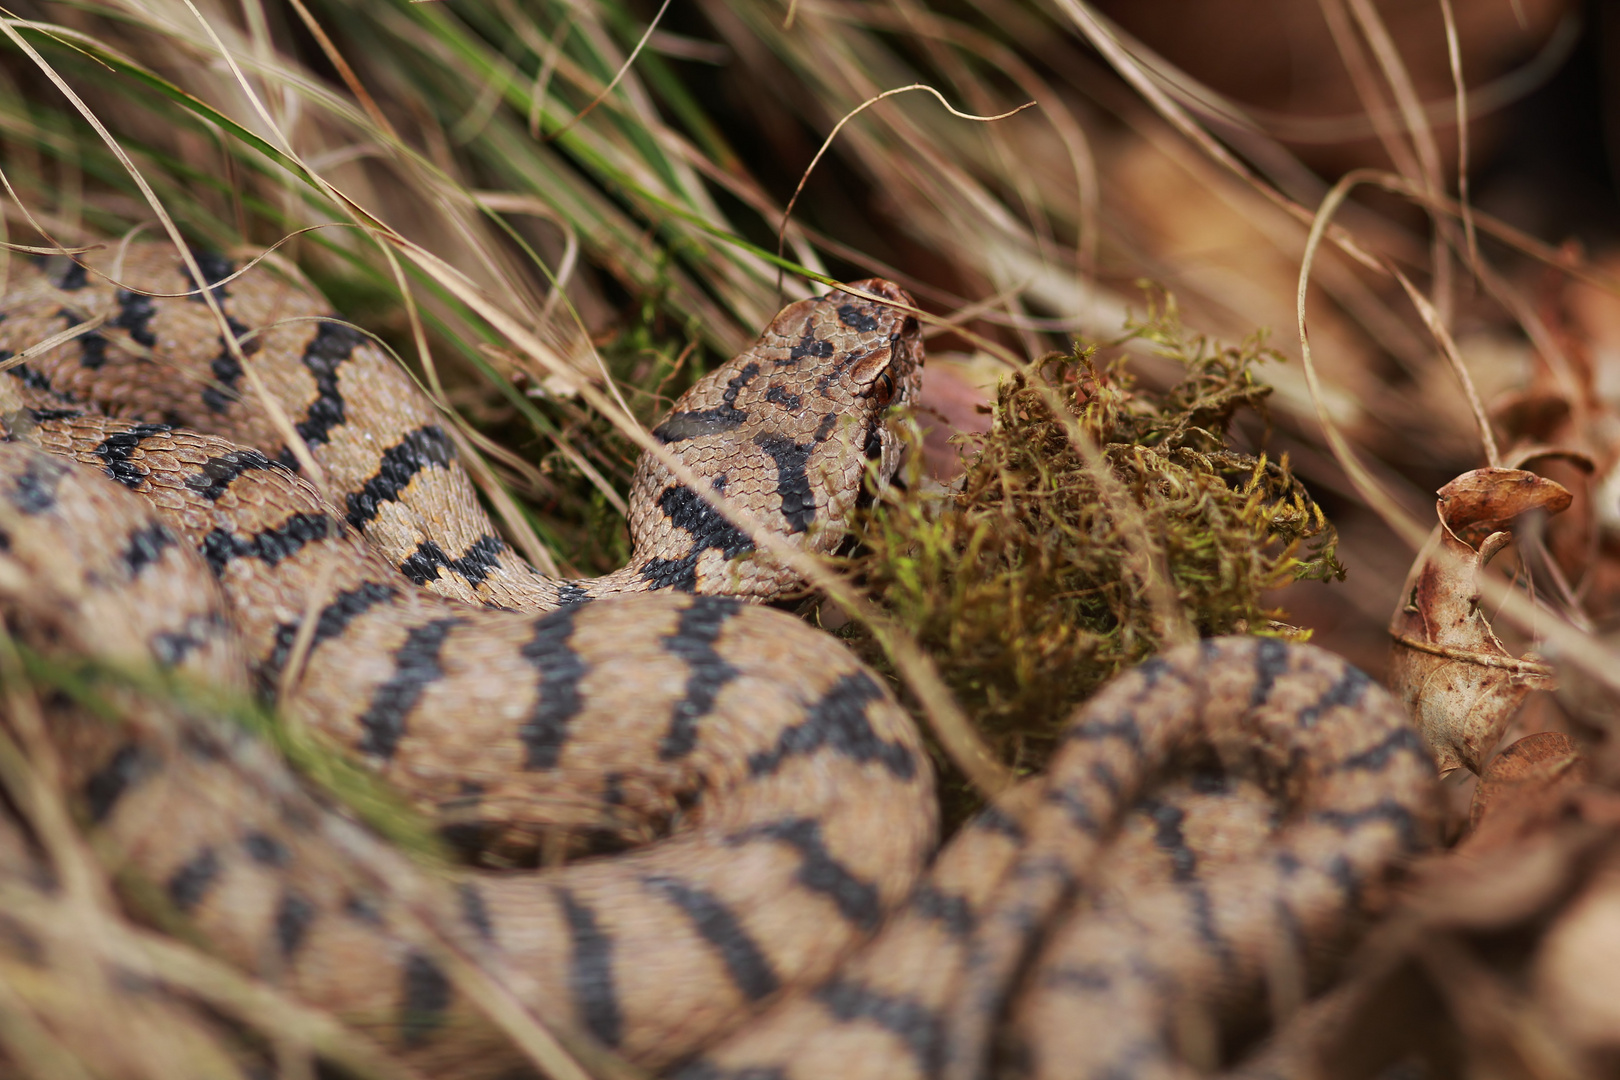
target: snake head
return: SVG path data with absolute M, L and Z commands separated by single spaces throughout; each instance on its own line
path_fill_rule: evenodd
M 918 320 L 906 309 L 915 309 L 915 301 L 902 287 L 883 279 L 867 279 L 850 284 L 850 290 L 831 293 L 823 300 L 836 304 L 840 319 L 848 325 L 853 320 L 857 329 L 876 322 L 878 332 L 887 334 L 888 350 L 872 349 L 859 359 L 849 371 L 850 382 L 877 408 L 907 404 L 919 393 L 924 354 Z M 879 303 L 858 294 L 869 294 L 890 303 Z
M 924 348 L 911 296 L 892 282 L 871 279 L 784 307 L 750 349 L 717 368 L 695 384 L 653 430 L 653 435 L 726 499 L 744 505 L 773 530 L 810 551 L 830 552 L 840 544 L 859 497 L 868 460 L 875 462 L 880 480 L 887 481 L 899 467 L 903 446 L 884 421 L 891 408 L 915 400 L 920 387 Z M 752 551 L 752 543 L 693 493 L 682 487 L 657 459 L 646 455 L 637 465 L 629 514 L 635 558 L 650 586 L 773 596 L 794 586 L 793 576 L 756 558 L 740 570 L 725 567 L 734 556 Z

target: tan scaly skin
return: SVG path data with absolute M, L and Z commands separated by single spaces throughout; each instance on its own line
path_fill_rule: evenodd
M 456 825 L 666 837 L 631 854 L 522 875 L 465 874 L 450 901 L 423 900 L 544 1019 L 583 1030 L 638 1063 L 691 1077 L 972 1076 L 987 1068 L 998 1028 L 1006 1061 L 1039 1076 L 1177 1074 L 1171 1016 L 1248 1005 L 1285 925 L 1301 971 L 1315 971 L 1392 863 L 1428 838 L 1433 771 L 1399 709 L 1363 676 L 1321 651 L 1232 638 L 1169 654 L 1119 680 L 1075 718 L 1051 774 L 963 833 L 917 885 L 936 829 L 931 770 L 915 732 L 884 684 L 834 641 L 781 613 L 705 594 L 768 598 L 793 583 L 720 516 L 644 459 L 633 483 L 631 565 L 594 582 L 550 582 L 521 562 L 486 519 L 434 413 L 399 369 L 352 331 L 312 319 L 324 310 L 308 289 L 261 271 L 213 288 L 267 384 L 326 473 L 327 501 L 301 478 L 198 297 L 153 298 L 64 265 L 26 269 L 1 306 L 0 346 L 13 352 L 87 318 L 98 327 L 0 379 L 12 443 L 0 447 L 0 520 L 10 560 L 58 590 L 79 651 L 183 669 L 220 654 L 204 678 L 277 691 L 281 713 L 347 747 L 427 810 Z M 386 850 L 322 807 L 251 744 L 189 721 L 137 716 L 121 735 L 61 720 L 79 801 L 143 875 L 160 884 L 222 956 L 361 1027 L 437 1076 L 498 1076 L 514 1059 L 448 981 L 388 884 L 411 877 Z M 754 347 L 695 385 L 653 432 L 708 482 L 814 552 L 839 544 L 868 459 L 891 474 L 899 454 L 883 413 L 915 394 L 923 355 L 915 321 L 883 305 L 836 292 L 783 310 Z M 192 289 L 172 250 L 141 244 L 92 265 L 147 292 Z M 1212 785 L 1149 790 L 1158 773 L 1191 751 L 1219 763 Z M 317 619 L 307 663 L 291 678 L 284 669 L 308 611 Z M 1222 842 L 1223 830 L 1262 823 L 1256 844 Z M 910 303 L 895 285 L 866 281 L 863 290 Z M 223 747 L 210 755 L 176 749 L 201 737 Z M 1110 899 L 1119 887 L 1145 897 L 1141 907 Z M 230 268 L 210 257 L 203 271 L 217 282 Z

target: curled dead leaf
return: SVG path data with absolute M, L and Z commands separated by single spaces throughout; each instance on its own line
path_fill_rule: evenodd
M 1477 773 L 1512 716 L 1531 689 L 1552 689 L 1552 669 L 1533 656 L 1515 657 L 1503 647 L 1480 608 L 1477 578 L 1487 561 L 1511 539 L 1504 527 L 1532 509 L 1556 514 L 1571 505 L 1571 492 L 1555 482 L 1520 469 L 1487 468 L 1463 474 L 1438 491 L 1439 528 L 1414 563 L 1400 607 L 1394 612 L 1389 629 L 1393 639 L 1390 676 L 1392 689 L 1402 697 L 1444 775 L 1460 766 Z
M 1501 531 L 1516 518 L 1534 509 L 1555 514 L 1569 508 L 1573 495 L 1557 482 L 1522 469 L 1484 468 L 1462 474 L 1438 490 L 1438 510 L 1442 523 L 1464 543 L 1477 548 L 1491 534 Z

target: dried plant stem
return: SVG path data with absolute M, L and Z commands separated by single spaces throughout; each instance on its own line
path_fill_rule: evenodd
M 828 134 L 803 172 L 792 196 L 783 210 L 777 236 L 777 258 L 781 260 L 785 246 L 785 237 L 794 207 L 811 175 L 842 129 L 859 114 L 886 98 L 913 91 L 922 91 L 932 95 L 955 117 L 976 122 L 994 122 L 1014 115 L 1036 105 L 1034 100 L 999 114 L 985 116 L 963 112 L 954 108 L 939 91 L 929 85 L 917 83 L 888 90 L 870 97 L 841 117 Z M 780 294 L 782 269 L 779 264 L 777 289 Z
M 1393 275 L 1405 291 L 1433 336 L 1440 345 L 1443 353 L 1457 377 L 1473 415 L 1487 462 L 1492 467 L 1501 467 L 1501 456 L 1488 416 L 1477 390 L 1445 321 L 1431 303 L 1401 271 L 1392 268 Z
M 516 543 L 529 561 L 543 573 L 554 578 L 561 575 L 554 557 L 541 541 L 515 501 L 484 458 L 472 444 L 472 436 L 476 434 L 482 443 L 488 441 L 470 428 L 466 433 L 458 425 L 451 428 L 451 436 L 456 445 L 459 458 L 468 469 L 479 489 L 488 497 Z
M 1397 172 L 1413 181 L 1422 181 L 1422 169 L 1412 149 L 1403 138 L 1396 115 L 1385 99 L 1345 6 L 1345 0 L 1319 0 L 1319 7 L 1366 116 L 1375 134 Z
M 97 1080 L 74 1054 L 66 1047 L 39 1018 L 24 996 L 18 992 L 6 976 L 4 965 L 0 965 L 0 1046 L 14 1065 L 20 1068 L 23 1074 L 36 1080 Z
M 1414 552 L 1424 549 L 1434 529 L 1417 521 L 1382 488 L 1356 455 L 1326 407 L 1326 399 L 1311 348 L 1305 311 L 1310 274 L 1318 250 L 1333 217 L 1355 186 L 1382 175 L 1372 171 L 1359 171 L 1346 175 L 1328 192 L 1315 216 L 1302 259 L 1296 298 L 1297 324 L 1306 379 L 1322 430 L 1335 457 L 1359 496 Z M 1551 619 L 1520 591 L 1490 575 L 1481 575 L 1477 582 L 1483 597 L 1498 608 L 1503 616 L 1528 633 L 1535 635 L 1556 651 L 1559 659 L 1572 664 L 1615 693 L 1620 694 L 1620 653 L 1560 619 Z M 1448 557 L 1444 551 L 1437 551 L 1437 557 Z

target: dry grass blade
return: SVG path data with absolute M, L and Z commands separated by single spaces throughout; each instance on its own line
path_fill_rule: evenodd
M 147 931 L 108 921 L 101 925 L 96 944 L 105 959 L 180 989 L 223 1013 L 260 1030 L 282 1032 L 357 1075 L 378 1080 L 422 1080 L 422 1076 L 324 1012 L 290 1001 L 276 990 L 248 978 L 192 948 Z M 12 887 L 0 887 L 5 909 L 46 939 L 75 931 L 56 915 L 52 900 Z
M 1416 176 L 1430 195 L 1444 190 L 1439 149 L 1409 74 L 1381 16 L 1369 0 L 1345 0 L 1376 57 L 1388 85 L 1395 99 L 1414 147 L 1419 171 Z M 1453 311 L 1452 266 L 1443 228 L 1438 220 L 1431 236 L 1431 270 L 1433 285 L 1433 303 L 1442 325 L 1450 326 Z
M 1469 195 L 1469 138 L 1470 116 L 1468 91 L 1462 68 L 1461 52 L 1452 0 L 1439 0 L 1446 31 L 1448 65 L 1451 71 L 1456 91 L 1455 117 L 1457 136 L 1457 189 L 1466 243 L 1466 257 L 1470 265 L 1477 265 L 1480 261 L 1476 232 Z
M 6 371 L 21 366 L 36 357 L 83 336 L 94 332 L 105 323 L 105 315 L 91 318 L 74 324 L 1 361 L 0 371 Z
M 1265 197 L 1304 225 L 1314 222 L 1310 211 L 1287 198 L 1270 185 L 1262 181 L 1240 160 L 1216 140 L 1161 89 L 1141 66 L 1120 46 L 1107 23 L 1084 0 L 1056 0 L 1083 34 L 1160 114 L 1211 158 L 1248 183 Z M 1368 269 L 1380 269 L 1379 260 L 1348 233 L 1336 227 L 1328 233 L 1336 246 Z
M 583 120 L 602 103 L 620 82 L 633 64 L 656 30 L 669 6 L 670 0 L 663 0 L 658 10 L 650 21 L 644 33 L 606 86 L 579 112 L 562 127 L 547 136 L 547 141 L 555 141 Z

